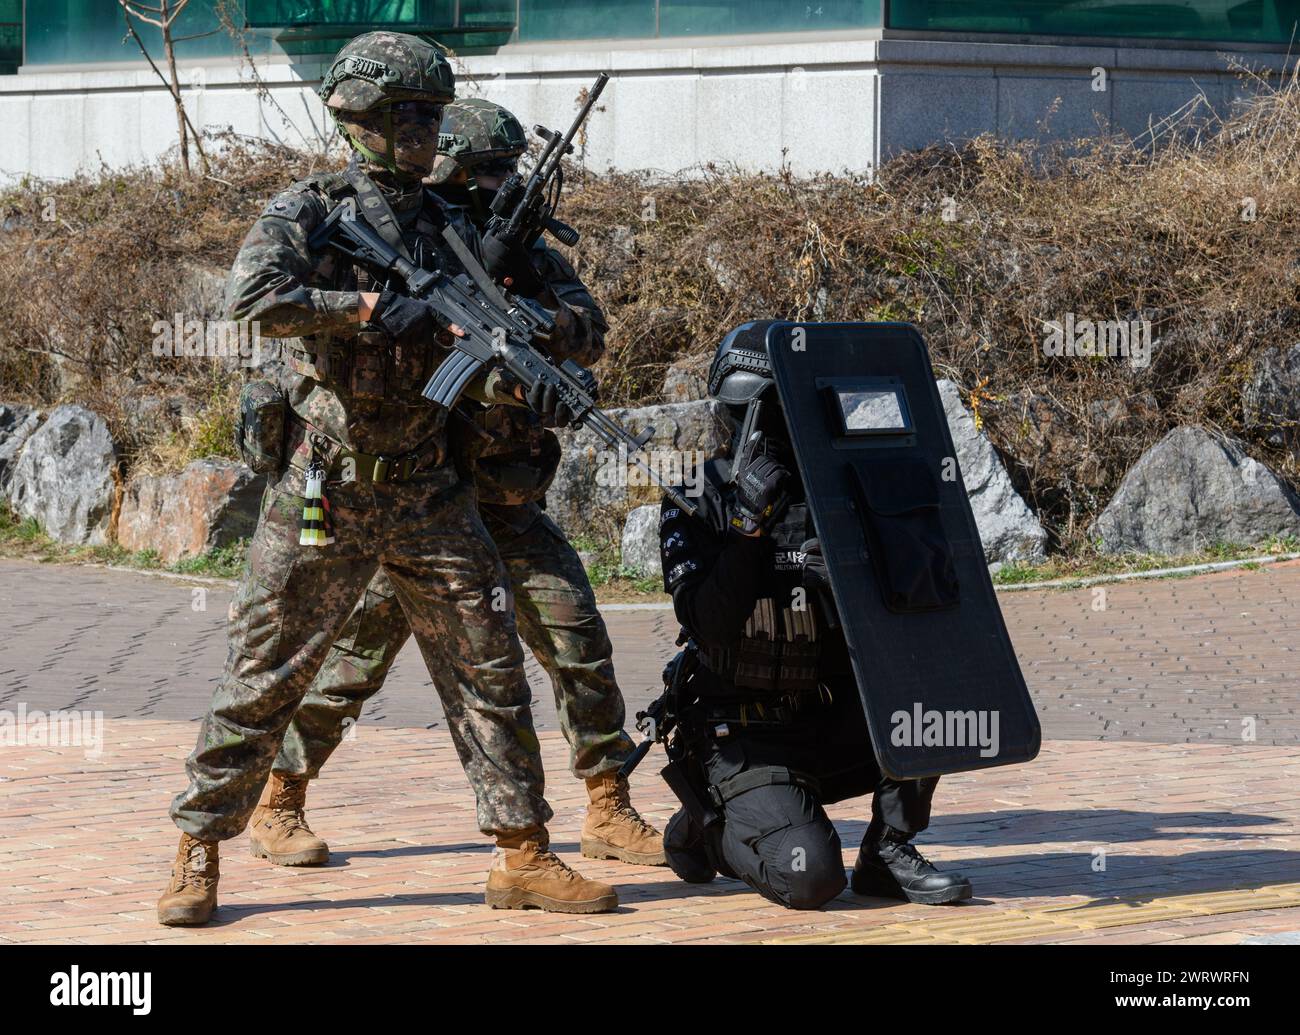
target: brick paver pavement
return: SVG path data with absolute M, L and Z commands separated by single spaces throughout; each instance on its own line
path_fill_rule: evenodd
M 1291 936 L 1300 929 L 1300 733 L 1296 713 L 1296 619 L 1300 606 L 1300 563 L 1190 578 L 1108 585 L 1102 611 L 1093 590 L 1006 593 L 1002 608 L 1049 738 L 1039 759 L 1028 765 L 944 778 L 925 846 L 941 864 L 960 866 L 976 883 L 973 904 L 939 910 L 856 898 L 847 892 L 821 914 L 794 913 L 771 906 L 736 881 L 689 888 L 663 870 L 580 860 L 584 872 L 617 884 L 624 904 L 617 914 L 581 918 L 489 910 L 480 903 L 490 850 L 474 825 L 472 797 L 444 732 L 420 728 L 441 720 L 415 653 L 404 654 L 388 686 L 312 791 L 312 819 L 335 848 L 331 865 L 315 870 L 278 869 L 248 857 L 244 836 L 224 845 L 221 921 L 202 931 L 162 930 L 152 918 L 176 836 L 165 814 L 224 655 L 225 585 L 206 586 L 206 610 L 193 610 L 191 585 L 121 573 L 0 561 L 0 709 L 88 709 L 105 714 L 103 752 L 35 744 L 0 746 L 0 941 L 561 941 L 694 942 L 793 939 L 959 941 L 1228 941 Z M 632 702 L 648 700 L 676 630 L 669 611 L 610 611 L 621 679 Z M 584 791 L 564 770 L 565 753 L 545 683 L 531 662 L 558 850 L 575 862 Z M 650 819 L 662 825 L 676 804 L 648 763 L 634 781 L 634 795 Z M 850 864 L 866 820 L 864 802 L 832 808 Z

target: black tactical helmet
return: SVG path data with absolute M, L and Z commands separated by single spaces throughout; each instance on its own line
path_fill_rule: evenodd
M 765 341 L 767 331 L 774 321 L 753 321 L 739 326 L 727 334 L 718 348 L 709 370 L 708 387 L 709 395 L 730 407 L 745 407 L 774 384 Z

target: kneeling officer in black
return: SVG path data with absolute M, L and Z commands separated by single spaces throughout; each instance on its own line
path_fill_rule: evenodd
M 693 786 L 690 803 L 670 820 L 664 837 L 667 862 L 684 881 L 708 882 L 719 872 L 743 880 L 763 896 L 793 909 L 817 909 L 836 896 L 846 885 L 840 839 L 822 805 L 873 791 L 872 816 L 851 878 L 854 892 L 936 905 L 971 897 L 971 884 L 959 875 L 937 871 L 910 842 L 927 826 L 937 778 L 899 781 L 882 776 L 871 751 L 869 736 L 780 406 L 760 342 L 729 339 L 717 354 L 710 372 L 710 394 L 727 405 L 738 427 L 733 438 L 734 477 L 724 461 L 706 464 L 706 475 L 720 491 L 713 518 L 691 517 L 666 498 L 661 510 L 661 546 L 665 585 L 689 643 L 691 675 L 679 698 L 678 742 L 687 746 L 678 769 Z

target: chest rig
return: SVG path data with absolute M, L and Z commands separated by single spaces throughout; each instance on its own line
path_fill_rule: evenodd
M 350 409 L 360 413 L 377 412 L 382 402 L 427 406 L 420 394 L 441 358 L 433 342 L 399 345 L 381 330 L 362 329 L 355 333 L 328 332 L 285 342 L 284 355 L 287 366 L 300 375 L 308 377 L 350 397 Z M 319 178 L 313 185 L 322 196 L 328 212 L 341 204 L 356 205 L 356 217 L 364 220 L 406 259 L 423 269 L 438 270 L 442 261 L 437 245 L 444 220 L 423 189 L 403 207 L 400 219 L 376 185 L 355 165 L 338 174 Z M 331 290 L 380 291 L 384 288 L 367 271 L 331 255 L 317 269 L 318 286 Z
M 764 594 L 759 597 L 738 642 L 725 648 L 708 648 L 703 651 L 706 666 L 738 688 L 784 693 L 817 689 L 822 642 L 817 596 L 803 588 L 801 570 L 804 557 L 799 548 L 811 535 L 806 504 L 791 505 L 785 517 L 771 532 L 774 548 L 770 569 L 764 581 Z

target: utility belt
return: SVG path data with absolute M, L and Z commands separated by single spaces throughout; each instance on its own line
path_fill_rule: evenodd
M 346 448 L 291 412 L 289 416 L 286 443 L 291 466 L 303 471 L 308 471 L 314 457 L 324 464 L 326 481 L 379 484 L 402 483 L 418 474 L 441 465 L 446 457 L 445 435 L 440 431 L 415 450 L 407 453 L 383 455 L 366 453 Z
M 726 704 L 716 710 L 703 703 L 686 708 L 679 720 L 677 748 L 670 751 L 671 762 L 660 771 L 663 779 L 695 821 L 706 828 L 724 820 L 726 803 L 746 792 L 771 785 L 799 785 L 820 798 L 821 788 L 819 781 L 811 774 L 781 766 L 757 766 L 715 783 L 710 782 L 703 759 L 707 756 L 705 741 L 709 735 L 718 736 L 716 724 L 711 721 L 714 714 L 725 714 Z
M 790 691 L 778 695 L 740 699 L 714 698 L 702 696 L 697 706 L 699 717 L 713 737 L 730 735 L 730 724 L 735 724 L 741 728 L 786 726 L 806 720 L 830 702 L 830 691 L 819 685 L 811 689 Z

